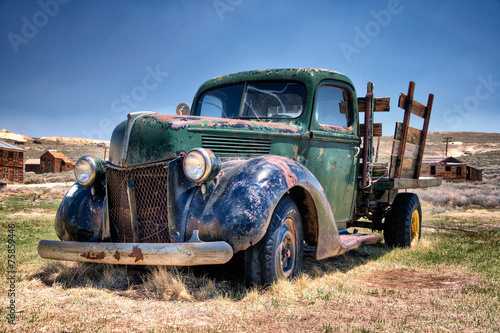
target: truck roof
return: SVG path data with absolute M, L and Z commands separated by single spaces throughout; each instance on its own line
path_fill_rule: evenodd
M 197 94 L 204 90 L 223 85 L 229 85 L 241 82 L 250 81 L 284 80 L 293 80 L 303 82 L 307 87 L 312 87 L 321 81 L 327 79 L 337 80 L 345 82 L 354 87 L 351 81 L 347 76 L 335 71 L 326 69 L 308 68 L 288 68 L 286 69 L 270 69 L 246 71 L 216 77 L 207 81 L 200 86 Z

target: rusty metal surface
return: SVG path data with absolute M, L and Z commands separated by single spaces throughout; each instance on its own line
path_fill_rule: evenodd
M 262 238 L 266 231 L 275 206 L 281 197 L 298 189 L 304 191 L 310 199 L 308 202 L 318 221 L 317 225 L 304 225 L 305 233 L 312 229 L 318 231 L 313 240 L 317 242 L 317 255 L 319 259 L 327 257 L 332 253 L 339 253 L 342 245 L 338 237 L 338 233 L 331 207 L 321 185 L 309 170 L 295 161 L 279 156 L 263 156 L 249 160 L 232 161 L 225 163 L 214 181 L 215 184 L 205 196 L 200 191 L 196 192 L 188 212 L 186 231 L 186 238 L 190 237 L 193 230 L 199 230 L 200 238 L 204 241 L 226 240 L 237 251 L 243 250 L 256 243 Z
M 101 224 L 106 212 L 105 208 L 104 191 L 103 186 L 94 186 L 96 195 L 92 196 L 91 192 L 91 187 L 84 187 L 76 182 L 68 191 L 62 201 L 58 209 L 55 220 L 55 230 L 59 239 L 67 241 L 87 241 L 92 238 L 100 238 Z
M 116 227 L 112 229 L 114 241 L 121 242 L 170 243 L 168 224 L 168 203 L 166 199 L 168 184 L 168 163 L 155 163 L 132 168 L 118 168 L 108 165 L 107 182 L 108 186 L 109 210 L 110 224 Z
M 216 264 L 222 264 L 227 262 L 233 257 L 233 251 L 230 245 L 224 242 L 203 242 L 156 244 L 134 243 L 103 243 L 83 242 L 53 241 L 43 240 L 39 242 L 38 251 L 40 257 L 47 259 L 112 264 L 137 265 L 162 265 L 185 266 Z

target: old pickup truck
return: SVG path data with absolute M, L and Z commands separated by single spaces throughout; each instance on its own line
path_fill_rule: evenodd
M 420 238 L 422 215 L 418 196 L 405 190 L 440 185 L 440 179 L 419 177 L 433 97 L 425 105 L 413 100 L 414 83 L 410 82 L 408 94 L 400 94 L 398 106 L 404 110 L 403 123 L 397 123 L 391 160 L 386 166 L 374 161 L 373 137 L 381 135 L 381 125 L 373 122 L 374 112 L 389 111 L 390 99 L 373 97 L 373 84 L 369 82 L 366 96 L 359 99 L 349 78 L 335 71 L 319 69 L 278 69 L 241 72 L 212 79 L 202 84 L 195 96 L 191 107 L 184 103 L 180 104 L 175 115 L 140 112 L 130 113 L 125 121 L 117 125 L 112 134 L 108 162 L 88 155 L 79 159 L 75 168 L 76 182 L 65 195 L 56 216 L 55 229 L 60 241 L 40 240 L 38 251 L 42 258 L 98 263 L 136 265 L 174 265 L 179 266 L 225 264 L 240 251 L 246 281 L 251 284 L 268 284 L 281 279 L 291 279 L 297 276 L 301 268 L 304 244 L 314 246 L 317 260 L 342 254 L 363 244 L 377 243 L 378 233 L 360 234 L 352 231 L 354 227 L 370 228 L 374 231 L 383 231 L 386 245 L 407 247 L 415 245 Z M 422 131 L 408 125 L 411 113 L 424 119 Z

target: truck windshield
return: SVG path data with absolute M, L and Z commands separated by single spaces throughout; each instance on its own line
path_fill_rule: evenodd
M 302 113 L 305 102 L 306 90 L 304 86 L 298 83 L 288 82 L 264 82 L 256 83 L 252 82 L 219 88 L 205 92 L 199 99 L 196 106 L 195 115 L 207 117 L 230 118 L 255 118 L 259 119 L 274 118 L 296 118 Z

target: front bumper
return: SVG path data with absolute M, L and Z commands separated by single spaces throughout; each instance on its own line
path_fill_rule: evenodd
M 188 266 L 218 264 L 223 264 L 229 261 L 233 255 L 233 249 L 228 243 L 220 241 L 218 242 L 197 242 L 175 243 L 104 243 L 40 240 L 38 247 L 38 252 L 41 257 L 46 259 L 75 261 L 82 262 L 114 264 L 135 265 L 157 265 Z

